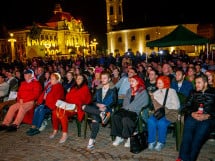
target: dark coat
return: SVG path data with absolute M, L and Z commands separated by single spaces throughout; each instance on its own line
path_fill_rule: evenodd
M 215 119 L 215 88 L 208 88 L 205 92 L 197 91 L 192 92 L 192 93 L 188 99 L 181 112 L 186 111 L 187 114 L 191 115 L 192 112 L 194 112 L 198 111 L 199 105 L 202 104 L 204 105 L 204 113 L 210 115 L 210 119 Z

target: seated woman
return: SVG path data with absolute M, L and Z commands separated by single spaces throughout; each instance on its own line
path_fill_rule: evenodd
M 130 78 L 129 77 L 130 87 L 127 92 L 123 101 L 123 105 L 121 109 L 112 115 L 111 121 L 112 119 L 111 135 L 116 137 L 115 141 L 113 143 L 114 146 L 117 146 L 124 141 L 125 137 L 127 140 L 124 146 L 126 147 L 130 147 L 130 136 L 135 132 L 137 116 L 138 116 L 142 108 L 143 107 L 147 106 L 149 102 L 149 97 L 144 84 L 143 80 L 139 76 L 135 75 Z
M 165 108 L 166 115 L 160 119 L 158 120 L 152 115 L 149 117 L 148 122 L 148 139 L 149 147 L 148 145 L 149 150 L 154 150 L 160 151 L 164 146 L 166 142 L 167 129 L 173 119 L 175 122 L 177 118 L 177 115 L 167 115 L 167 110 L 171 111 L 173 110 L 177 114 L 178 109 L 180 108 L 180 104 L 179 99 L 175 90 L 171 88 L 170 87 L 170 78 L 167 76 L 159 76 L 157 80 L 157 86 L 158 90 L 151 94 L 152 100 L 155 110 L 155 111 L 163 105 L 163 103 L 167 89 L 169 89 L 166 101 Z M 156 145 L 156 138 L 158 132 L 158 141 Z
M 215 71 L 213 70 L 207 70 L 205 73 L 205 74 L 208 78 L 208 84 L 210 87 L 214 87 L 215 89 Z
M 106 124 L 108 121 L 110 117 L 110 115 L 112 111 L 113 106 L 116 105 L 117 101 L 117 90 L 114 86 L 111 80 L 111 76 L 110 72 L 104 71 L 102 71 L 101 74 L 101 85 L 99 85 L 96 89 L 93 99 L 93 104 L 91 105 L 86 105 L 82 106 L 83 110 L 91 115 L 92 119 L 93 118 L 91 126 L 91 133 L 87 148 L 89 150 L 95 149 L 94 148 L 95 140 L 97 135 L 99 131 L 99 125 L 102 120 L 102 124 Z
M 32 136 L 40 133 L 39 127 L 40 128 L 46 114 L 51 114 L 52 111 L 56 109 L 56 101 L 59 99 L 64 99 L 64 90 L 62 85 L 60 82 L 61 77 L 60 76 L 58 73 L 52 73 L 50 79 L 50 83 L 48 84 L 47 85 L 42 93 L 38 99 L 37 102 L 38 105 L 34 111 L 34 115 L 33 119 L 32 126 L 26 133 L 27 135 Z
M 53 129 L 53 133 L 48 137 L 51 139 L 53 139 L 56 135 L 58 131 L 59 127 L 60 122 L 61 123 L 62 131 L 62 136 L 59 142 L 59 143 L 63 143 L 67 140 L 68 136 L 68 117 L 70 117 L 74 115 L 78 115 L 77 116 L 78 121 L 82 121 L 84 117 L 84 112 L 81 107 L 85 104 L 89 104 L 91 101 L 92 97 L 89 89 L 87 83 L 87 81 L 84 75 L 82 74 L 81 74 L 76 77 L 75 83 L 70 90 L 66 95 L 66 97 L 65 101 L 71 104 L 75 104 L 76 106 L 76 111 L 72 112 L 61 110 L 55 110 L 52 114 Z
M 75 81 L 75 76 L 73 72 L 71 71 L 67 71 L 66 76 L 66 78 L 67 79 L 63 80 L 62 84 L 64 88 L 65 92 L 65 94 L 69 92 L 69 91 L 73 85 Z

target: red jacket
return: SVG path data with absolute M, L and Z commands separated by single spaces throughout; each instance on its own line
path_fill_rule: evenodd
M 42 91 L 42 87 L 40 83 L 35 79 L 31 80 L 33 81 L 27 82 L 25 81 L 21 82 L 20 86 L 18 90 L 17 97 L 17 99 L 18 103 L 20 99 L 23 99 L 23 103 L 31 101 L 36 101 L 41 93 Z
M 52 91 L 48 92 L 45 100 L 45 105 L 49 107 L 52 111 L 53 110 L 56 108 L 56 105 L 55 105 L 58 99 L 63 100 L 64 100 L 64 89 L 61 83 L 56 83 L 58 84 L 52 85 L 51 90 Z M 37 101 L 38 104 L 42 104 L 44 99 L 44 95 L 47 88 L 49 87 L 50 83 L 50 81 L 46 86 L 42 93 L 39 97 Z
M 68 94 L 67 92 L 66 98 L 66 102 L 74 104 L 76 104 L 77 108 L 77 117 L 79 121 L 82 121 L 84 116 L 84 112 L 81 107 L 85 104 L 89 104 L 91 102 L 92 98 L 90 91 L 87 85 L 83 85 L 81 88 L 77 88 L 73 87 L 69 92 Z

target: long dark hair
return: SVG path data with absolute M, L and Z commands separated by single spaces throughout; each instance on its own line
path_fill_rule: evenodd
M 73 88 L 80 88 L 84 85 L 87 85 L 88 83 L 86 76 L 84 74 L 80 74 L 77 76 L 76 77 L 77 80 L 77 77 L 81 76 L 83 79 L 81 84 L 79 86 L 75 80 L 75 82 L 73 86 Z

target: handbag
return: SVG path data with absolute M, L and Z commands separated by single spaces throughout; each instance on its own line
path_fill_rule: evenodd
M 141 132 L 136 134 L 137 135 L 132 135 L 130 138 L 130 152 L 135 153 L 133 154 L 137 154 L 139 153 L 145 149 L 148 148 L 148 131 L 145 131 L 145 130 Z
M 75 104 L 68 103 L 64 101 L 60 100 L 57 100 L 56 104 L 55 104 L 57 108 L 56 111 L 58 117 L 63 117 L 64 116 L 66 111 L 71 112 L 76 112 L 77 111 L 76 106 Z M 62 111 L 63 109 L 63 113 Z
M 153 116 L 158 120 L 159 120 L 163 117 L 165 116 L 165 106 L 166 102 L 169 89 L 167 88 L 164 99 L 163 105 L 158 109 L 154 112 Z
M 133 131 L 133 135 L 130 136 L 130 152 L 135 153 L 133 154 L 137 154 L 139 153 L 145 149 L 149 148 L 148 147 L 148 132 L 147 130 L 143 130 L 142 128 L 142 130 L 139 128 L 140 124 L 139 126 L 140 122 L 142 127 L 142 121 L 139 120 L 142 120 L 142 115 L 138 114 L 140 115 L 138 116 L 135 125 L 136 123 L 136 131 L 138 128 L 138 133 L 134 132 Z

